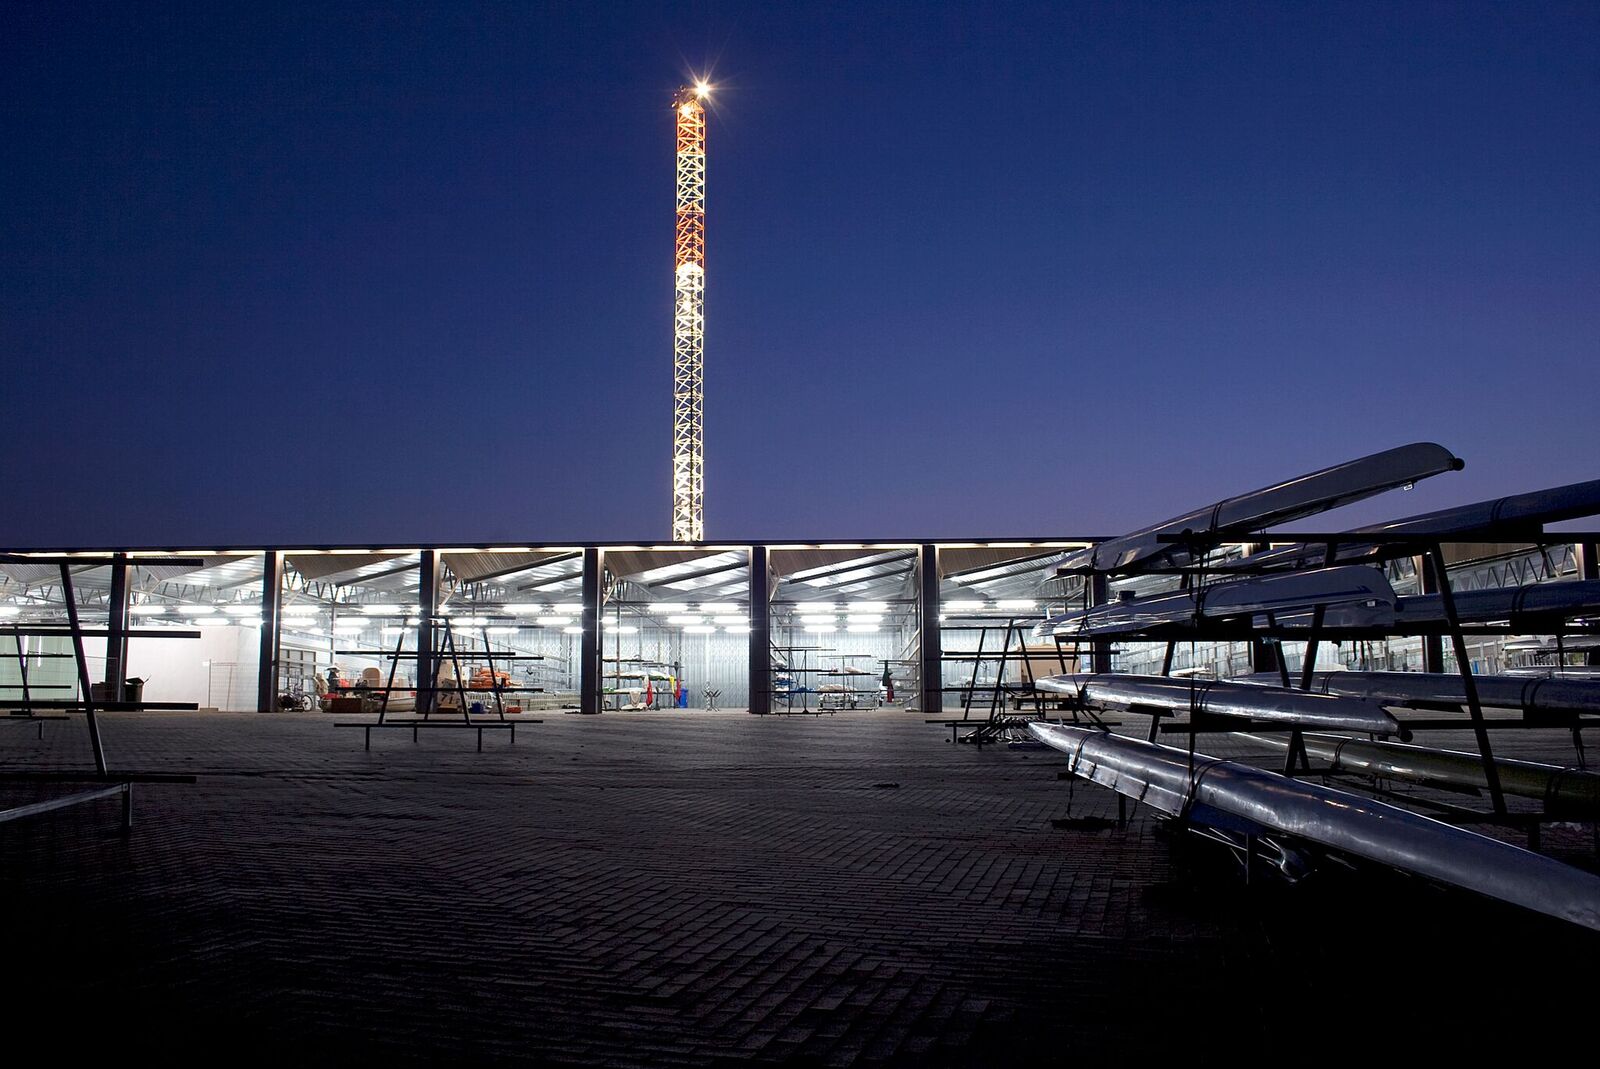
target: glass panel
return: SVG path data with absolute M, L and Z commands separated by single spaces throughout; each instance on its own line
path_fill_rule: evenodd
M 256 709 L 262 616 L 261 587 L 264 558 L 259 552 L 205 555 L 139 556 L 130 560 L 128 627 L 145 632 L 199 632 L 199 638 L 141 636 L 129 638 L 126 677 L 142 681 L 142 695 L 145 701 L 191 703 L 200 707 L 243 712 Z
M 1006 708 L 1011 690 L 1028 686 L 1035 677 L 1079 671 L 1080 660 L 1072 643 L 1030 642 L 1029 631 L 1046 616 L 1084 605 L 1082 578 L 1056 576 L 1061 563 L 1075 548 L 1032 546 L 941 547 L 940 616 L 942 675 L 946 708 L 983 713 Z M 1083 670 L 1088 670 L 1088 643 L 1080 651 Z
M 603 555 L 605 596 L 601 624 L 603 708 L 622 710 L 665 709 L 737 709 L 749 706 L 749 553 L 743 548 L 710 550 L 610 550 Z
M 29 626 L 68 629 L 69 621 L 59 564 L 0 564 L 0 701 L 19 702 L 24 701 L 24 666 L 27 683 L 27 696 L 35 705 L 51 701 L 74 702 L 82 697 L 73 644 L 69 634 L 22 635 L 17 632 Z M 105 629 L 108 625 L 108 609 L 112 570 L 108 565 L 68 565 L 81 629 Z M 102 682 L 105 671 L 106 637 L 84 636 L 83 645 L 91 683 Z
M 917 546 L 875 546 L 863 548 L 776 549 L 771 552 L 771 683 L 773 712 L 814 712 L 915 705 L 919 698 L 919 630 Z

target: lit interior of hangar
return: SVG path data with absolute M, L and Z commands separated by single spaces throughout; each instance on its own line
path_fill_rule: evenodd
M 516 712 L 741 709 L 778 713 L 823 713 L 893 707 L 936 712 L 1004 709 L 1039 676 L 1076 671 L 1160 672 L 1169 651 L 1162 642 L 1049 643 L 1028 636 L 1039 620 L 1097 599 L 1081 576 L 1059 574 L 1061 561 L 1088 539 L 1058 541 L 740 545 L 441 547 L 74 551 L 68 571 L 96 698 L 228 710 L 309 709 L 503 715 Z M 69 636 L 50 632 L 69 624 L 60 569 L 42 552 L 10 554 L 0 568 L 0 696 L 12 708 L 82 699 Z M 1581 575 L 1580 543 L 1447 545 L 1453 586 L 1465 591 L 1569 580 Z M 1583 636 L 1468 636 L 1474 668 L 1490 673 L 1590 661 L 1594 652 Z M 1451 650 L 1431 651 L 1425 638 L 1399 636 L 1323 649 L 1325 666 L 1402 672 L 1453 663 Z M 1170 651 L 1172 672 L 1228 679 L 1257 669 L 1261 650 L 1246 642 L 1182 642 Z M 1179 586 L 1173 575 L 1111 577 L 1098 598 L 1143 600 Z M 1413 559 L 1388 562 L 1385 573 L 1400 596 L 1423 592 Z M 1292 671 L 1304 654 L 1300 643 L 1284 642 L 1281 653 Z

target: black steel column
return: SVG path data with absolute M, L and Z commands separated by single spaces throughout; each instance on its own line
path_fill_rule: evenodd
M 1443 648 L 1443 635 L 1427 635 L 1422 638 L 1423 660 L 1423 672 L 1440 673 L 1444 672 Z M 1440 593 L 1426 557 L 1420 555 L 1413 558 L 1415 570 L 1418 578 L 1420 594 L 1436 594 Z
M 129 581 L 131 569 L 125 553 L 113 554 L 108 609 L 108 632 L 106 640 L 104 682 L 110 687 L 110 701 L 124 701 L 124 684 L 127 666 L 128 642 L 126 633 L 129 602 Z
M 275 711 L 277 702 L 280 650 L 280 608 L 284 557 L 281 551 L 267 550 L 264 555 L 261 606 L 261 625 L 258 667 L 258 712 Z
M 920 657 L 921 707 L 924 713 L 943 712 L 942 655 L 942 643 L 940 629 L 940 601 L 939 592 L 941 577 L 937 547 L 931 543 L 920 546 L 918 565 L 920 584 L 920 631 L 919 635 Z
M 1592 543 L 1578 543 L 1574 546 L 1579 580 L 1600 580 L 1600 544 Z M 1590 649 L 1585 658 L 1586 665 L 1600 665 L 1600 649 Z
M 580 711 L 584 713 L 597 713 L 602 712 L 600 626 L 602 613 L 601 552 L 597 547 L 585 547 L 582 552 L 582 611 L 580 622 L 583 629 L 580 639 Z
M 417 712 L 431 713 L 435 705 L 436 669 L 434 642 L 434 614 L 438 605 L 439 579 L 438 550 L 421 550 L 420 563 L 416 672 Z
M 748 672 L 749 684 L 748 710 L 754 714 L 767 714 L 771 712 L 770 590 L 770 555 L 767 546 L 753 546 L 750 551 L 749 576 L 749 597 Z
M 1107 673 L 1111 671 L 1111 662 L 1110 639 L 1097 639 L 1092 642 L 1091 671 L 1095 673 Z M 1105 605 L 1109 599 L 1109 578 L 1103 574 L 1091 574 L 1088 578 L 1090 607 Z M 1081 672 L 1081 664 L 1076 668 Z
M 1249 643 L 1249 664 L 1252 674 L 1263 674 L 1268 673 L 1281 674 L 1284 669 L 1281 656 L 1281 646 L 1276 642 L 1252 638 Z M 1265 551 L 1270 548 L 1270 543 L 1248 543 L 1243 546 L 1243 555 L 1248 556 Z
M 1579 542 L 1574 545 L 1575 554 L 1578 571 L 1578 578 L 1582 580 L 1600 580 L 1600 544 Z

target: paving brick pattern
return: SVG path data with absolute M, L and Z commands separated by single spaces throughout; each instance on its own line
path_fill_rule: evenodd
M 197 772 L 195 787 L 140 786 L 133 835 L 118 835 L 113 801 L 0 827 L 0 901 L 6 920 L 7 1036 L 33 1031 L 78 1051 L 149 1055 L 188 1064 L 529 1063 L 575 1065 L 991 1065 L 1178 1056 L 1202 1064 L 1305 1042 L 1331 1019 L 1355 1021 L 1363 1035 L 1483 1037 L 1484 1017 L 1448 1004 L 1466 974 L 1512 1034 L 1519 1015 L 1576 1012 L 1550 970 L 1594 966 L 1596 941 L 1500 907 L 1380 874 L 1244 887 L 1226 856 L 1139 812 L 1117 827 L 1115 795 L 1060 781 L 1050 752 L 958 746 L 911 714 L 879 712 L 810 719 L 718 714 L 558 716 L 476 747 L 473 733 L 375 733 L 372 750 L 318 714 L 119 714 L 107 718 L 106 737 L 117 767 Z M 81 722 L 0 728 L 0 761 L 8 767 L 87 767 Z M 0 800 L 12 805 L 62 788 L 4 785 Z M 1451 1026 L 1417 1031 L 1405 1022 L 1424 1005 Z

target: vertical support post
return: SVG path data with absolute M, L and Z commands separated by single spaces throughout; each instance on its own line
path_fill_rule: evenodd
M 748 638 L 749 713 L 764 715 L 771 712 L 770 569 L 770 554 L 767 546 L 754 546 L 750 548 L 749 571 L 750 630 Z
M 27 665 L 27 650 L 20 628 L 13 628 L 13 638 L 16 646 L 20 680 L 23 699 L 23 714 L 29 716 L 34 715 Z M 42 738 L 42 722 L 39 737 Z M 1578 732 L 1574 729 L 1575 737 Z
M 1106 605 L 1109 598 L 1109 577 L 1101 573 L 1094 573 L 1087 578 L 1090 608 Z M 1105 639 L 1094 639 L 1091 645 L 1091 671 L 1095 673 L 1107 673 L 1111 671 L 1111 660 L 1110 641 Z
M 1578 569 L 1578 578 L 1582 580 L 1595 580 L 1600 579 L 1600 544 L 1579 542 L 1574 545 L 1575 556 Z
M 582 551 L 582 612 L 580 620 L 583 631 L 580 637 L 580 710 L 584 713 L 600 713 L 602 708 L 601 693 L 600 626 L 602 609 L 601 552 L 597 547 L 585 547 Z
M 277 700 L 280 652 L 280 611 L 284 556 L 281 551 L 267 550 L 264 555 L 261 602 L 261 624 L 258 669 L 258 691 L 257 708 L 259 712 L 275 711 Z
M 1248 657 L 1250 670 L 1253 674 L 1282 673 L 1284 669 L 1281 656 L 1281 645 L 1269 640 L 1252 638 L 1249 643 Z M 1265 551 L 1270 548 L 1270 543 L 1247 543 L 1242 547 L 1244 555 L 1248 556 Z M 1287 686 L 1286 679 L 1283 685 Z
M 417 689 L 416 710 L 425 715 L 431 713 L 434 707 L 437 676 L 434 630 L 434 615 L 438 604 L 439 584 L 438 550 L 426 549 L 421 551 L 420 558 L 416 683 Z
M 125 553 L 115 553 L 113 557 L 110 581 L 104 682 L 109 686 L 110 700 L 121 702 L 124 698 L 124 686 L 127 664 L 128 639 L 126 634 L 129 602 L 129 582 L 131 566 Z
M 1578 578 L 1582 580 L 1600 580 L 1600 543 L 1578 543 L 1573 546 L 1578 570 Z M 1591 649 L 1584 660 L 1590 665 L 1600 665 L 1600 649 Z M 1573 731 L 1575 739 L 1578 743 L 1581 758 L 1581 739 L 1578 734 L 1580 729 L 1575 727 Z M 1596 835 L 1600 837 L 1600 825 L 1597 825 Z
M 1443 649 L 1443 637 L 1438 635 L 1427 635 L 1422 638 L 1423 660 L 1423 672 L 1440 673 L 1444 672 Z M 1428 564 L 1429 557 L 1424 553 L 1413 558 L 1414 566 L 1418 579 L 1420 594 L 1435 594 L 1440 593 L 1437 582 Z
M 942 642 L 939 623 L 940 611 L 939 589 L 941 578 L 937 545 L 924 544 L 919 547 L 918 571 L 920 584 L 919 610 L 920 614 L 920 631 L 919 635 L 920 663 L 921 708 L 924 713 L 935 713 L 943 711 L 943 671 Z

